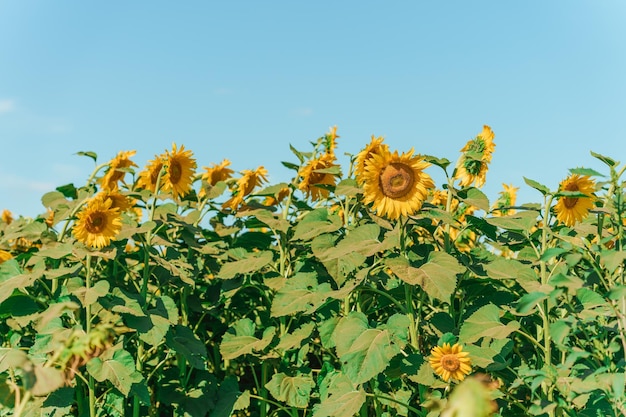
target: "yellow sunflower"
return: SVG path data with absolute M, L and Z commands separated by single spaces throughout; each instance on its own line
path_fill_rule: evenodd
M 435 346 L 432 350 L 429 359 L 430 364 L 435 373 L 440 376 L 447 383 L 451 378 L 461 382 L 471 371 L 471 361 L 469 357 L 469 353 L 462 351 L 462 346 L 457 343 L 452 346 L 448 343 L 445 343 L 441 346 Z
M 0 250 L 0 264 L 10 259 L 12 259 L 12 255 L 8 252 L 3 250 Z
M 157 190 L 156 189 L 157 182 L 159 182 L 159 176 L 164 164 L 163 156 L 156 156 L 155 159 L 149 161 L 144 170 L 140 172 L 137 184 L 137 189 L 144 189 L 152 191 L 154 194 Z
M 373 155 L 389 154 L 389 149 L 388 145 L 382 143 L 384 139 L 383 137 L 376 137 L 372 135 L 370 143 L 362 150 L 357 155 L 355 161 L 355 173 L 357 181 L 361 184 L 364 182 L 364 176 L 366 171 L 366 167 L 370 161 Z
M 427 197 L 430 189 L 434 188 L 434 183 L 431 177 L 422 171 L 431 165 L 424 161 L 421 156 L 413 156 L 413 149 L 401 155 L 396 151 L 392 154 L 386 152 L 381 154 L 375 153 L 371 154 L 363 175 L 364 191 L 364 204 L 373 203 L 373 209 L 381 216 L 385 216 L 390 219 L 397 219 L 402 215 L 411 215 L 418 211 Z
M 118 182 L 124 179 L 126 173 L 126 169 L 137 166 L 130 158 L 136 154 L 136 151 L 122 151 L 118 153 L 116 157 L 111 160 L 108 164 L 109 166 L 104 176 L 100 180 L 102 188 L 106 190 L 114 190 L 118 188 Z
M 299 189 L 307 194 L 314 202 L 327 197 L 330 191 L 317 185 L 327 185 L 334 186 L 336 181 L 337 175 L 327 172 L 322 171 L 337 167 L 335 155 L 331 153 L 326 153 L 316 159 L 311 159 L 300 171 L 299 175 L 302 179 L 298 186 Z
M 82 210 L 77 215 L 77 219 L 73 229 L 73 233 L 76 239 L 93 248 L 100 249 L 109 245 L 111 240 L 117 236 L 121 229 L 122 223 L 119 209 L 111 207 L 112 203 L 111 199 L 104 200 L 101 198 L 97 197 L 90 200 Z
M 206 195 L 207 190 L 205 188 L 207 184 L 212 187 L 216 185 L 219 181 L 225 181 L 232 177 L 234 171 L 227 167 L 231 165 L 231 161 L 225 159 L 219 164 L 213 163 L 211 167 L 204 167 L 205 171 L 202 175 L 201 178 L 203 185 L 199 191 L 198 196 L 203 199 Z
M 327 141 L 326 148 L 328 153 L 334 153 L 334 151 L 336 147 L 336 139 L 340 137 L 336 132 L 337 132 L 337 126 L 334 126 L 330 128 L 329 132 L 325 137 Z
M 488 165 L 492 158 L 492 154 L 495 149 L 495 144 L 493 141 L 495 135 L 489 126 L 484 125 L 483 130 L 477 137 L 469 141 L 461 150 L 462 154 L 457 163 L 454 176 L 455 178 L 460 180 L 460 186 L 465 187 L 470 186 L 473 182 L 476 187 L 482 187 L 486 180 L 486 174 L 488 169 Z
M 263 205 L 268 206 L 276 206 L 280 204 L 284 199 L 288 197 L 290 192 L 290 188 L 288 187 L 282 187 L 277 194 L 269 196 L 266 197 L 263 203 Z
M 587 196 L 585 197 L 559 197 L 558 201 L 554 208 L 557 216 L 558 221 L 570 227 L 583 220 L 594 206 L 595 196 L 592 194 L 595 190 L 595 181 L 588 176 L 583 176 L 576 174 L 572 174 L 560 183 L 559 191 L 569 191 L 578 192 Z
M 12 213 L 7 209 L 4 209 L 1 216 L 3 222 L 7 224 L 8 225 L 12 223 L 13 219 Z
M 504 189 L 499 193 L 499 197 L 494 204 L 492 214 L 497 217 L 512 214 L 514 214 L 516 210 L 509 208 L 515 205 L 518 188 L 511 185 L 502 184 Z
M 179 150 L 176 144 L 173 144 L 171 152 L 167 151 L 164 157 L 166 168 L 163 179 L 163 190 L 172 192 L 174 199 L 178 199 L 188 193 L 191 189 L 194 174 L 197 167 L 192 151 L 186 150 L 182 144 Z
M 249 195 L 253 191 L 255 187 L 261 185 L 267 181 L 267 171 L 262 165 L 255 170 L 245 170 L 241 171 L 242 177 L 237 180 L 235 194 L 221 206 L 225 209 L 237 210 L 242 203 L 245 196 Z

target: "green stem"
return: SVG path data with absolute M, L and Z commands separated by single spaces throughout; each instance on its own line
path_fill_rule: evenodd
M 551 334 L 550 331 L 549 304 L 549 299 L 547 299 L 542 302 L 541 314 L 543 323 L 542 327 L 543 337 L 543 344 L 544 364 L 548 367 L 552 366 Z M 541 240 L 542 244 L 541 249 L 542 255 L 547 249 L 548 237 L 550 218 L 550 210 L 553 197 L 552 195 L 544 196 L 544 221 Z M 540 258 L 540 266 L 541 282 L 542 286 L 548 285 L 549 275 L 546 261 Z M 543 390 L 546 395 L 549 402 L 553 402 L 553 390 L 548 386 L 544 386 Z M 554 416 L 554 409 L 549 412 L 549 416 Z
M 381 399 L 387 401 L 393 402 L 402 406 L 406 408 L 410 411 L 418 415 L 422 414 L 421 410 L 415 408 L 407 404 L 392 397 L 385 396 L 383 395 L 379 395 L 370 393 L 366 393 L 365 395 L 372 398 L 377 399 Z
M 266 361 L 263 361 L 261 368 L 261 383 L 259 392 L 263 400 L 267 404 L 261 404 L 260 409 L 260 417 L 266 417 L 267 415 L 268 390 L 264 387 L 267 382 L 268 375 L 268 368 L 267 370 L 268 365 Z
M 405 289 L 406 314 L 409 320 L 409 342 L 415 351 L 418 352 L 420 351 L 419 339 L 418 337 L 417 328 L 418 320 L 415 315 L 415 310 L 413 304 L 413 287 L 405 283 L 404 287 Z M 418 304 L 418 309 L 420 307 Z
M 96 410 L 95 406 L 96 402 L 95 391 L 95 381 L 92 375 L 89 373 L 87 387 L 88 391 L 89 413 L 89 417 L 96 417 Z M 86 292 L 89 292 L 91 287 L 92 275 L 92 270 L 91 266 L 92 262 L 92 256 L 87 254 L 86 261 Z M 85 304 L 85 330 L 87 335 L 90 334 L 92 327 L 92 321 L 91 304 Z

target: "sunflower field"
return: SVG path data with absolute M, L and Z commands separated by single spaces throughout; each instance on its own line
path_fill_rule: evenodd
M 390 149 L 382 137 L 372 137 L 368 145 L 353 151 L 348 168 L 340 166 L 335 155 L 339 136 L 335 126 L 304 151 L 291 147 L 294 161 L 282 163 L 294 173 L 290 182 L 270 184 L 264 166 L 235 173 L 227 159 L 201 168 L 190 149 L 175 144 L 141 168 L 133 160 L 136 151 L 122 151 L 103 164 L 93 152 L 80 152 L 96 164 L 85 185 L 66 184 L 42 196 L 43 214 L 34 219 L 3 211 L 0 224 L 0 416 L 249 416 L 272 417 L 432 416 L 453 417 L 520 416 L 626 416 L 626 260 L 624 166 L 607 156 L 590 153 L 606 167 L 602 173 L 588 168 L 573 168 L 554 189 L 532 178 L 523 179 L 536 192 L 538 203 L 519 204 L 514 185 L 506 185 L 492 202 L 482 190 L 496 146 L 494 131 L 486 125 L 450 159 Z M 441 185 L 432 180 L 434 171 L 446 178 Z

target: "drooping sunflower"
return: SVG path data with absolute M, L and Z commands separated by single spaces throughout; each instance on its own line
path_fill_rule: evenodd
M 1 216 L 2 221 L 8 225 L 12 223 L 13 219 L 12 213 L 7 209 L 4 209 Z
M 367 165 L 373 155 L 389 154 L 389 146 L 383 143 L 384 137 L 376 137 L 372 135 L 370 143 L 362 150 L 357 155 L 355 161 L 355 167 L 354 169 L 357 181 L 361 184 L 364 182 L 364 177 Z
M 515 210 L 510 208 L 515 205 L 517 193 L 520 187 L 515 187 L 512 185 L 503 184 L 503 191 L 499 192 L 499 197 L 494 204 L 492 211 L 492 214 L 497 217 L 511 214 L 515 213 Z
M 13 257 L 9 252 L 2 250 L 0 250 L 0 264 L 1 264 L 6 261 L 7 261 Z
M 194 174 L 197 167 L 192 151 L 186 150 L 182 144 L 179 150 L 174 142 L 172 146 L 172 151 L 167 151 L 164 157 L 166 168 L 163 178 L 163 187 L 165 191 L 171 191 L 174 199 L 178 199 L 190 192 L 193 181 Z
M 301 168 L 299 175 L 302 179 L 298 185 L 298 188 L 314 201 L 317 201 L 328 197 L 330 191 L 318 185 L 327 185 L 334 186 L 336 182 L 337 176 L 332 173 L 323 171 L 339 167 L 336 163 L 335 155 L 331 153 L 325 153 L 318 158 L 309 160 L 307 164 Z
M 205 198 L 207 191 L 206 187 L 207 185 L 211 187 L 215 186 L 218 182 L 227 180 L 232 177 L 234 171 L 227 167 L 231 165 L 231 161 L 225 159 L 219 164 L 213 163 L 211 167 L 203 167 L 205 170 L 201 177 L 201 180 L 203 184 L 198 193 L 199 198 Z
M 256 170 L 245 170 L 241 171 L 242 177 L 237 180 L 235 194 L 221 206 L 225 209 L 237 210 L 242 203 L 245 196 L 249 195 L 253 191 L 255 187 L 261 185 L 267 181 L 267 171 L 263 166 L 259 166 Z
M 557 216 L 558 221 L 570 227 L 583 220 L 594 206 L 595 197 L 593 193 L 595 190 L 595 181 L 588 176 L 584 176 L 577 174 L 572 174 L 560 183 L 559 191 L 569 191 L 578 192 L 583 194 L 587 197 L 567 197 L 563 196 L 559 197 L 558 201 L 554 208 Z
M 462 350 L 462 346 L 457 343 L 452 346 L 448 343 L 443 343 L 443 346 L 435 346 L 431 351 L 431 355 L 429 358 L 430 365 L 437 375 L 447 382 L 451 379 L 462 381 L 471 371 L 471 361 L 469 357 L 469 353 Z
M 325 136 L 325 138 L 327 141 L 326 148 L 328 153 L 334 153 L 334 151 L 336 147 L 336 139 L 340 137 L 337 133 L 337 126 L 333 126 Z
M 413 156 L 413 149 L 400 155 L 396 150 L 393 154 L 387 152 L 370 154 L 369 160 L 365 167 L 365 171 L 363 175 L 364 204 L 373 204 L 373 208 L 379 216 L 384 216 L 390 219 L 397 219 L 403 215 L 411 215 L 418 211 L 427 197 L 430 189 L 434 188 L 434 183 L 431 177 L 423 170 L 431 165 L 422 159 L 420 155 Z
M 276 206 L 280 204 L 284 199 L 288 197 L 290 192 L 290 188 L 288 187 L 282 187 L 275 195 L 271 195 L 266 197 L 263 203 L 263 205 L 268 206 Z
M 488 169 L 488 165 L 492 158 L 492 154 L 495 149 L 495 145 L 494 141 L 495 135 L 489 126 L 484 125 L 483 130 L 480 134 L 473 139 L 467 142 L 465 146 L 461 149 L 462 154 L 457 163 L 454 175 L 454 178 L 459 179 L 461 188 L 469 186 L 473 183 L 477 187 L 482 187 L 486 180 L 486 174 Z
M 104 176 L 100 180 L 102 188 L 106 190 L 114 190 L 118 188 L 118 182 L 124 179 L 126 173 L 126 169 L 138 166 L 130 158 L 136 154 L 136 151 L 120 151 L 115 158 L 112 159 L 108 164 L 108 168 Z
M 159 182 L 159 177 L 162 169 L 164 165 L 164 161 L 162 156 L 155 156 L 155 159 L 149 161 L 143 171 L 139 172 L 139 177 L 137 183 L 137 188 L 149 190 L 155 193 L 156 191 L 157 182 Z M 160 189 L 162 186 L 162 180 L 160 183 Z
M 111 207 L 112 203 L 111 199 L 104 200 L 99 197 L 93 197 L 77 215 L 77 219 L 73 228 L 73 233 L 76 239 L 93 248 L 100 249 L 110 244 L 111 240 L 117 236 L 121 229 L 122 223 L 119 209 Z

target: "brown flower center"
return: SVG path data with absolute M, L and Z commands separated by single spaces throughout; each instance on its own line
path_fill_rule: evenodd
M 458 370 L 459 369 L 461 364 L 459 359 L 458 359 L 457 355 L 453 354 L 445 354 L 441 359 L 441 364 L 444 369 L 450 372 L 454 372 Z
M 566 208 L 571 209 L 576 206 L 576 204 L 579 198 L 565 197 L 563 202 Z M 568 191 L 579 191 L 579 186 L 575 183 L 570 183 L 572 184 L 569 184 L 564 188 Z
M 414 173 L 410 166 L 400 163 L 395 162 L 386 166 L 380 174 L 380 186 L 384 195 L 395 199 L 401 198 L 408 194 L 412 189 L 415 183 Z
M 105 229 L 106 223 L 106 215 L 101 212 L 95 212 L 90 215 L 87 220 L 85 227 L 89 233 L 95 234 L 99 234 Z
M 182 169 L 180 163 L 177 161 L 173 161 L 170 165 L 169 170 L 170 178 L 170 182 L 173 184 L 177 184 L 180 180 L 181 179 Z

